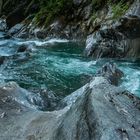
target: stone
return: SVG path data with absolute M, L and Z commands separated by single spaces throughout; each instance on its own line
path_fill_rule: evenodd
M 84 52 L 85 56 L 91 56 L 96 48 L 96 44 L 95 46 L 96 43 L 96 39 L 93 38 L 93 35 L 89 35 L 87 38 L 86 43 L 86 47 Z
M 126 16 L 131 15 L 139 16 L 140 18 L 140 5 L 139 0 L 135 0 L 134 2 L 130 7 L 126 14 L 125 13 Z
M 88 20 L 90 17 L 92 13 L 92 4 L 87 6 L 84 8 L 84 20 Z
M 73 93 L 62 99 L 60 103 L 64 105 L 54 111 L 46 111 L 44 112 L 33 109 L 29 106 L 24 106 L 28 104 L 23 105 L 22 102 L 18 102 L 23 98 L 19 98 L 19 100 L 11 100 L 8 104 L 4 103 L 0 100 L 0 112 L 4 112 L 8 114 L 6 122 L 2 119 L 0 119 L 0 134 L 3 134 L 1 139 L 11 140 L 11 135 L 14 140 L 36 139 L 47 140 L 89 140 L 93 139 L 102 140 L 107 140 L 114 139 L 112 140 L 128 139 L 139 140 L 140 130 L 139 132 L 140 114 L 140 98 L 136 97 L 132 94 L 126 91 L 119 87 L 113 85 L 103 76 L 99 75 L 100 76 L 95 77 L 88 83 Z M 11 83 L 6 86 L 0 88 L 0 99 L 8 96 L 15 98 L 20 95 L 24 96 L 30 94 L 27 90 L 21 88 L 14 83 Z M 103 72 L 106 72 L 102 75 L 106 76 L 106 73 L 114 73 L 115 66 L 112 63 L 108 68 L 103 67 Z M 21 113 L 17 112 L 18 108 L 22 110 Z M 122 77 L 118 76 L 118 80 Z M 41 92 L 46 92 L 46 89 Z M 35 95 L 33 93 L 33 98 Z
M 41 110 L 43 110 L 46 111 L 44 110 L 50 111 L 55 110 L 57 107 L 58 103 L 60 99 L 55 95 L 55 93 L 46 89 L 41 89 L 39 92 L 39 94 L 43 100 L 43 107 L 42 105 Z
M 35 30 L 35 32 L 34 33 L 36 38 L 41 39 L 45 39 L 47 36 L 47 30 L 42 30 L 38 29 L 40 30 Z
M 115 29 L 123 34 L 129 39 L 133 39 L 140 38 L 140 17 L 131 15 L 129 16 L 123 17 L 118 21 L 118 25 L 116 25 Z
M 127 21 L 122 21 L 122 24 L 116 24 L 111 27 L 104 28 L 104 27 L 100 29 L 96 32 L 88 36 L 86 43 L 86 47 L 84 52 L 86 56 L 91 56 L 98 59 L 99 58 L 128 58 L 132 57 L 139 58 L 140 56 L 139 37 L 140 39 L 139 34 L 140 30 L 137 28 L 139 28 L 139 24 L 137 27 L 137 22 L 130 22 L 134 26 L 130 26 L 133 28 L 129 28 L 129 24 L 130 23 Z
M 130 7 L 130 8 L 126 13 L 124 16 L 120 17 L 120 19 L 116 21 L 110 20 L 109 20 L 106 22 L 101 24 L 99 28 L 96 30 L 90 35 L 87 38 L 85 51 L 84 52 L 86 56 L 88 56 L 96 58 L 96 59 L 101 58 L 132 58 L 132 57 L 136 58 L 140 58 L 140 42 L 139 44 L 140 36 L 140 21 L 139 10 L 140 5 L 138 1 L 135 1 Z
M 15 61 L 20 62 L 24 62 L 29 60 L 31 56 L 31 53 L 29 52 L 24 51 L 26 52 L 19 52 L 13 56 L 13 59 L 15 59 Z
M 5 117 L 6 115 L 6 113 L 4 111 L 1 115 L 0 113 L 0 117 L 1 119 Z
M 0 31 L 6 31 L 7 27 L 7 24 L 5 19 L 0 19 Z
M 106 78 L 107 78 L 107 79 L 110 83 L 114 85 L 118 85 L 120 80 L 124 75 L 124 74 L 121 70 L 117 68 L 116 64 L 109 62 L 111 63 L 107 63 L 104 65 L 103 66 L 100 70 L 97 71 L 96 76 L 102 76 Z
M 31 53 L 36 51 L 35 45 L 36 44 L 32 43 L 27 44 L 29 43 L 25 44 L 22 44 L 22 45 L 18 47 L 17 52 L 18 53 L 22 53 L 26 52 L 27 53 Z
M 17 24 L 12 27 L 11 28 L 8 32 L 8 34 L 13 35 L 19 32 L 24 26 L 24 24 L 20 23 L 18 24 Z

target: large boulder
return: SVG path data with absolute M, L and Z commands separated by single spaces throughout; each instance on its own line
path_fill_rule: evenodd
M 127 92 L 111 85 L 102 77 L 95 77 L 89 84 L 75 92 L 73 96 L 70 95 L 65 101 L 68 101 L 71 106 L 69 110 L 66 114 L 66 117 L 64 114 L 65 120 L 64 118 L 54 134 L 55 138 L 59 139 L 58 140 L 62 139 L 85 140 L 95 139 L 100 140 L 107 140 L 111 139 L 115 140 L 126 139 L 131 139 L 138 140 L 139 135 L 138 129 L 139 131 L 138 123 L 139 125 L 139 120 L 138 118 L 140 114 L 139 107 L 140 100 Z M 134 109 L 137 113 L 134 115 L 130 110 L 130 109 Z M 136 116 L 133 118 L 132 120 L 133 116 Z M 71 99 L 71 104 L 70 102 Z
M 140 120 L 140 98 L 136 97 L 130 93 L 118 87 L 111 85 L 109 81 L 105 78 L 101 76 L 102 77 L 95 77 L 87 84 L 70 95 L 64 98 L 61 102 L 63 108 L 56 111 L 50 111 L 42 112 L 37 110 L 31 109 L 28 105 L 28 108 L 23 102 L 19 102 L 16 97 L 27 95 L 27 91 L 21 88 L 15 83 L 11 83 L 7 85 L 0 88 L 0 130 L 1 140 L 39 140 L 37 139 L 44 140 L 94 140 L 139 140 L 140 132 L 140 126 L 139 128 Z M 52 95 L 49 97 L 52 98 Z
M 101 29 L 89 36 L 88 37 L 86 43 L 86 47 L 84 53 L 87 56 L 91 56 L 96 58 L 107 57 L 113 58 L 118 57 L 116 58 L 125 57 L 126 53 L 126 40 L 125 36 L 121 33 L 116 31 L 115 29 L 111 28 L 101 28 Z
M 112 27 L 103 27 L 101 28 L 96 32 L 89 36 L 88 37 L 86 43 L 86 47 L 84 52 L 86 56 L 91 56 L 97 58 L 103 57 L 116 58 L 132 57 L 139 58 L 140 56 L 140 18 L 136 16 L 127 16 L 122 18 L 111 26 Z
M 0 134 L 2 134 L 1 140 L 11 140 L 11 135 L 13 140 L 18 140 L 19 138 L 22 140 L 38 139 L 45 140 L 47 139 L 52 140 L 88 140 L 94 139 L 103 140 L 108 140 L 112 139 L 115 140 L 128 139 L 139 140 L 139 136 L 140 134 L 139 130 L 140 106 L 140 99 L 121 89 L 117 87 L 110 85 L 107 80 L 102 77 L 95 77 L 91 82 L 72 94 L 67 97 L 63 100 L 66 106 L 62 109 L 57 111 L 47 112 L 41 112 L 29 109 L 19 104 L 14 100 L 3 98 L 9 95 L 5 89 L 1 89 L 1 96 L 0 105 L 1 103 L 0 111 L 1 115 L 0 124 Z
M 100 24 L 99 28 L 92 33 L 92 34 L 87 37 L 85 52 L 86 57 L 87 56 L 91 56 L 95 58 L 105 57 L 118 58 L 128 58 L 132 57 L 139 58 L 140 56 L 140 4 L 138 0 L 135 0 L 128 10 L 120 19 L 114 20 L 109 17 L 109 11 L 105 21 L 101 23 Z

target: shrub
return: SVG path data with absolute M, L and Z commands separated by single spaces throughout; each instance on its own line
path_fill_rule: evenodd
M 53 19 L 63 13 L 63 12 L 68 4 L 69 4 L 70 7 L 71 1 L 72 0 L 40 0 L 40 11 L 36 14 L 35 18 L 35 22 L 38 24 L 43 24 L 47 26 Z
M 126 3 L 122 1 L 118 2 L 120 3 L 115 4 L 111 4 L 113 16 L 112 18 L 114 19 L 118 19 L 120 17 L 125 14 L 125 13 L 128 9 L 129 7 L 129 3 Z

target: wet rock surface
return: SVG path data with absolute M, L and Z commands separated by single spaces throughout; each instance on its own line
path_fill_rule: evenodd
M 53 20 L 50 23 L 47 27 L 44 25 L 38 27 L 34 22 L 34 15 L 28 13 L 33 12 L 40 10 L 38 8 L 39 5 L 35 2 L 31 2 L 30 4 L 30 1 L 26 0 L 25 2 L 21 1 L 17 2 L 17 8 L 15 3 L 14 7 L 10 7 L 12 11 L 10 12 L 9 12 L 4 9 L 3 9 L 7 14 L 6 21 L 7 19 L 7 24 L 10 29 L 9 33 L 14 34 L 15 37 L 24 38 L 35 38 L 44 39 L 48 37 L 55 37 L 71 39 L 76 39 L 85 40 L 86 36 L 93 33 L 95 34 L 96 31 L 101 32 L 98 30 L 104 26 L 102 23 L 106 23 L 106 21 L 112 23 L 115 21 L 113 19 L 109 20 L 110 16 L 110 9 L 111 5 L 106 5 L 105 1 L 101 2 L 100 4 L 96 2 L 91 3 L 91 1 L 80 0 L 75 0 L 71 3 L 72 7 L 68 6 L 65 10 L 63 14 L 57 17 Z M 126 16 L 132 15 L 133 17 L 134 18 L 134 16 L 139 16 L 139 2 L 134 2 L 130 9 L 126 14 Z M 132 20 L 136 23 L 137 23 L 137 29 L 139 24 L 139 19 Z M 106 50 L 106 46 L 102 49 L 105 49 L 105 53 L 112 53 L 107 50 Z M 117 42 L 112 40 L 112 43 L 117 44 L 119 43 Z M 22 25 L 25 24 L 25 25 L 21 30 L 21 25 Z M 131 0 L 128 2 L 132 4 L 133 0 Z M 7 6 L 10 4 L 8 0 Z M 133 30 L 134 25 L 134 23 L 132 26 Z M 115 1 L 116 4 L 119 1 Z M 133 34 L 134 35 L 136 31 L 134 31 Z M 96 38 L 96 35 L 94 35 L 94 38 Z M 130 27 L 127 31 L 129 30 L 130 33 Z M 108 38 L 107 40 L 103 42 L 107 42 Z M 119 57 L 114 55 L 113 55 L 115 57 Z M 110 43 L 108 42 L 107 46 Z M 100 39 L 104 39 L 104 36 L 103 38 Z M 110 50 L 110 48 L 107 48 L 108 49 Z M 15 19 L 16 16 L 16 21 Z M 119 47 L 118 50 L 120 49 Z
M 20 87 L 19 86 L 19 85 L 14 82 L 10 82 L 8 83 L 7 83 L 0 87 L 2 92 L 1 95 L 1 100 L 7 102 L 7 101 L 10 102 L 18 102 L 16 103 L 21 105 L 19 106 L 24 106 L 26 108 L 42 110 L 48 109 L 46 110 L 53 110 L 56 105 L 58 101 L 58 100 L 54 93 L 50 91 L 48 91 L 45 89 L 40 90 L 32 92 L 31 90 L 30 92 Z
M 86 56 L 91 56 L 95 58 L 99 58 L 104 57 L 112 58 L 119 57 L 117 58 L 124 57 L 125 57 L 126 54 L 125 49 L 125 40 L 122 38 L 125 38 L 122 34 L 117 32 L 113 29 L 102 29 L 104 30 L 100 30 L 92 35 L 93 36 L 89 36 L 86 42 L 86 47 L 85 52 L 84 52 Z
M 0 19 L 0 31 L 5 31 L 7 28 L 7 24 L 5 19 Z
M 24 24 L 17 24 L 14 26 L 10 29 L 9 28 L 8 34 L 13 35 L 21 31 L 24 26 Z
M 17 139 L 25 140 L 36 139 L 47 140 L 45 139 L 54 140 L 89 140 L 93 139 L 104 140 L 111 140 L 109 139 L 118 140 L 122 140 L 126 139 L 131 140 L 139 140 L 140 132 L 139 133 L 140 115 L 140 99 L 136 97 L 128 92 L 118 87 L 111 85 L 108 80 L 101 76 L 102 77 L 95 77 L 87 84 L 83 87 L 73 93 L 62 99 L 61 104 L 64 104 L 63 108 L 56 111 L 50 111 L 43 112 L 35 110 L 29 106 L 28 107 L 23 104 L 18 100 L 14 99 L 15 95 L 20 97 L 24 95 L 28 95 L 28 100 L 32 94 L 21 88 L 15 83 L 10 83 L 1 87 L 0 90 L 0 115 L 0 132 L 1 140 L 19 140 Z M 103 67 L 102 73 L 112 73 L 113 69 L 116 73 L 116 67 L 112 64 Z M 51 94 L 47 96 L 47 100 L 52 98 L 55 99 L 54 95 Z M 43 90 L 43 94 L 47 91 Z M 35 102 L 35 99 L 30 100 Z M 104 69 L 108 66 L 107 70 Z M 121 77 L 119 75 L 118 79 Z
M 119 24 L 120 25 L 116 26 L 116 30 L 120 32 L 124 35 L 129 39 L 135 39 L 140 37 L 139 32 L 140 34 L 140 17 L 132 15 L 129 16 L 121 18 L 118 22 Z
M 99 27 L 99 29 L 92 34 L 87 37 L 85 52 L 84 52 L 86 56 L 91 56 L 95 58 L 128 58 L 132 57 L 139 58 L 140 56 L 139 38 L 140 31 L 140 27 L 139 6 L 139 2 L 134 2 L 134 3 L 123 17 L 120 17 L 120 19 L 114 22 L 103 24 Z
M 34 13 L 37 14 L 39 6 L 39 2 L 32 1 L 32 2 L 28 0 L 22 1 L 21 0 L 17 2 L 13 3 L 13 6 L 10 5 L 10 0 L 6 3 L 5 1 L 2 6 L 4 15 L 6 12 L 6 20 L 8 28 L 10 29 L 9 34 L 14 34 L 15 37 L 23 38 L 27 38 L 31 37 L 35 38 L 36 37 L 40 39 L 43 39 L 47 37 L 52 37 L 67 38 L 71 39 L 78 38 L 82 38 L 82 39 L 86 37 L 87 28 L 86 25 L 88 21 L 88 18 L 90 18 L 93 9 L 90 1 L 74 1 L 70 1 L 70 6 L 69 8 L 69 4 L 65 9 L 61 15 L 52 20 L 48 26 L 47 27 L 43 25 L 42 25 L 38 27 L 34 21 L 34 17 L 35 17 Z M 19 30 L 22 24 L 24 24 L 25 22 L 26 27 L 21 30 Z M 42 17 L 42 19 L 44 18 L 46 17 Z M 84 24 L 81 23 L 84 22 Z M 37 29 L 40 28 L 39 30 Z M 14 33 L 17 32 L 16 34 Z
M 119 81 L 124 75 L 124 74 L 121 70 L 117 68 L 116 64 L 112 63 L 107 63 L 104 65 L 103 66 L 99 71 L 98 69 L 96 76 L 101 76 L 107 78 L 107 79 L 110 83 L 114 85 L 118 85 Z

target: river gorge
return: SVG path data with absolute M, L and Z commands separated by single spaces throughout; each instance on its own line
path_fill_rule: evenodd
M 30 0 L 1 0 L 0 3 L 0 140 L 140 140 L 140 0 L 114 0 L 104 0 L 106 1 L 96 0 Z

